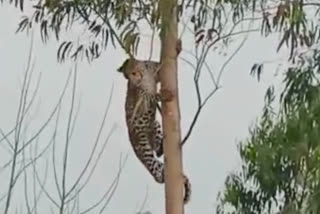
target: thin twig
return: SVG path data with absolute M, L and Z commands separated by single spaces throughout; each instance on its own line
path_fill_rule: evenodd
M 118 174 L 119 178 L 115 180 L 117 181 L 116 182 L 110 194 L 102 208 L 100 209 L 99 214 L 103 214 L 102 213 L 105 209 L 106 207 L 109 203 L 111 199 L 112 199 L 117 188 L 120 180 L 121 171 L 125 165 L 125 164 L 127 160 L 128 155 L 126 155 L 123 165 L 122 162 L 122 156 L 120 156 L 119 166 L 119 170 L 120 169 Z
M 59 121 L 60 117 L 60 112 L 61 108 L 59 107 L 57 114 L 57 116 L 55 126 L 53 138 L 52 151 L 52 161 L 54 180 L 55 184 L 58 194 L 60 200 L 62 199 L 62 195 L 58 179 L 57 169 L 56 164 L 55 156 L 56 142 L 56 138 L 58 126 Z
M 28 86 L 27 84 L 27 80 L 29 75 L 29 71 L 32 54 L 33 40 L 33 36 L 31 40 L 31 45 L 29 50 L 28 63 L 25 73 L 24 78 L 23 84 L 21 92 L 18 111 L 17 115 L 16 124 L 17 129 L 15 129 L 15 137 L 14 148 L 12 157 L 12 161 L 10 177 L 7 196 L 6 203 L 4 211 L 4 214 L 8 214 L 11 201 L 12 193 L 14 187 L 15 179 L 16 167 L 17 161 L 18 149 L 20 137 L 20 132 L 22 124 L 22 121 L 20 117 L 23 113 L 25 109 L 26 103 L 26 96 L 25 92 L 26 92 Z
M 204 44 L 201 50 L 200 57 L 197 51 L 195 57 L 197 59 L 197 63 L 195 67 L 194 78 L 194 82 L 196 91 L 198 106 L 196 112 L 188 129 L 187 133 L 180 144 L 183 146 L 190 136 L 195 126 L 201 112 L 203 108 L 211 97 L 215 94 L 220 87 L 219 85 L 221 78 L 222 74 L 227 66 L 243 46 L 250 32 L 256 32 L 256 29 L 250 30 L 251 25 L 254 19 L 243 19 L 233 25 L 230 31 L 225 36 L 220 36 L 212 42 L 210 44 L 207 40 Z M 233 53 L 225 62 L 222 66 L 219 73 L 217 78 L 215 79 L 206 62 L 206 58 L 211 47 L 219 41 L 223 39 L 242 34 L 246 32 L 246 36 L 238 47 Z M 215 87 L 205 98 L 206 99 L 202 100 L 202 96 L 200 90 L 199 80 L 201 73 L 203 65 L 205 66 L 209 73 Z M 243 31 L 233 32 L 236 27 L 242 21 L 251 21 L 247 30 Z M 184 60 L 191 64 L 193 64 L 186 60 Z
M 84 188 L 88 183 L 95 170 L 102 155 L 105 150 L 106 146 L 108 143 L 111 137 L 114 132 L 115 128 L 115 124 L 111 129 L 103 144 L 101 149 L 95 162 L 93 166 L 90 171 L 90 172 L 87 178 L 83 184 L 75 191 L 74 195 L 79 195 L 79 194 Z M 74 200 L 74 197 L 72 197 L 65 202 L 68 203 L 73 200 Z M 70 195 L 72 191 L 69 191 L 68 196 Z
M 68 118 L 66 134 L 66 138 L 65 145 L 63 161 L 62 181 L 61 201 L 59 214 L 63 214 L 64 213 L 64 209 L 66 197 L 66 181 L 67 167 L 69 150 L 70 136 L 71 123 L 73 114 L 75 97 L 76 90 L 77 76 L 77 64 L 75 64 L 74 75 L 73 85 L 72 90 L 71 103 Z
M 108 197 L 104 205 L 104 208 L 108 203 L 113 195 L 115 190 L 116 189 L 119 182 L 120 176 L 124 166 L 125 166 L 126 161 L 127 157 L 126 157 L 125 161 L 122 165 L 121 163 L 121 159 L 120 158 L 120 163 L 118 172 L 116 176 L 111 184 L 107 189 L 105 193 L 101 198 L 100 200 L 99 200 L 94 204 L 88 208 L 81 212 L 79 213 L 81 214 L 85 214 L 89 212 L 97 207 Z M 108 196 L 109 194 L 109 198 Z
M 41 189 L 45 194 L 50 201 L 58 208 L 60 208 L 60 206 L 56 200 L 54 200 L 54 199 L 45 188 L 44 186 L 45 184 L 41 182 L 38 172 L 36 168 L 36 165 L 34 165 L 34 172 L 33 172 L 39 185 L 40 185 Z M 46 169 L 48 166 L 48 161 L 46 161 Z
M 79 183 L 82 178 L 87 170 L 93 158 L 93 154 L 94 155 L 103 129 L 108 115 L 111 104 L 111 102 L 113 95 L 113 84 L 112 86 L 109 98 L 107 102 L 107 106 L 105 110 L 104 115 L 102 118 L 102 121 L 98 132 L 96 137 L 95 142 L 90 154 L 89 158 L 80 174 L 75 182 L 66 195 L 67 197 L 74 189 Z

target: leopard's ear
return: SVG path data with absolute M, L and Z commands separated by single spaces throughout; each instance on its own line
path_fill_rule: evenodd
M 127 67 L 129 63 L 129 60 L 131 59 L 126 59 L 122 65 L 116 70 L 119 72 L 124 74 L 122 75 L 126 76 L 124 77 L 127 78 L 126 71 Z

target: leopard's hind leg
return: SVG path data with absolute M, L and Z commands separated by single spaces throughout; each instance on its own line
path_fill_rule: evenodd
M 160 123 L 156 120 L 153 122 L 152 133 L 152 137 L 151 139 L 152 145 L 157 157 L 161 157 L 163 154 L 163 136 L 161 127 Z
M 151 139 L 150 134 L 150 128 L 152 128 L 153 124 L 152 122 L 151 124 L 146 121 L 148 117 L 143 117 L 143 116 L 134 122 L 134 140 L 132 140 L 133 144 L 133 148 L 135 152 L 137 157 L 147 169 L 154 178 L 158 183 L 164 183 L 164 164 L 155 157 L 154 151 L 153 144 L 150 140 Z

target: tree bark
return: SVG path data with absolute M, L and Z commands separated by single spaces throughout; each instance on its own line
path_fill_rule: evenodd
M 165 98 L 162 102 L 162 120 L 164 136 L 165 187 L 165 192 L 166 214 L 184 214 L 183 193 L 183 171 L 181 146 L 180 113 L 179 104 L 178 89 L 177 66 L 177 58 L 178 54 L 177 50 L 178 40 L 177 36 L 178 32 L 177 11 L 177 0 L 160 0 L 161 25 L 161 31 L 160 35 L 161 41 L 161 65 L 160 73 L 161 91 L 160 90 L 161 96 Z

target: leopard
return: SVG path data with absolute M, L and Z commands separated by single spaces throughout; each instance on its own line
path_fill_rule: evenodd
M 160 123 L 156 118 L 157 109 L 159 110 L 161 116 L 161 109 L 158 104 L 161 100 L 161 96 L 157 91 L 157 86 L 160 81 L 159 75 L 159 71 L 161 67 L 161 63 L 149 60 L 140 60 L 133 58 L 128 58 L 124 62 L 117 70 L 122 73 L 127 81 L 127 89 L 125 103 L 125 115 L 129 138 L 134 152 L 136 156 L 153 177 L 156 182 L 163 184 L 165 179 L 164 176 L 164 163 L 157 159 L 164 155 L 163 146 L 163 139 L 164 139 Z M 189 203 L 191 192 L 191 185 L 187 176 L 183 175 L 184 181 L 184 204 Z

